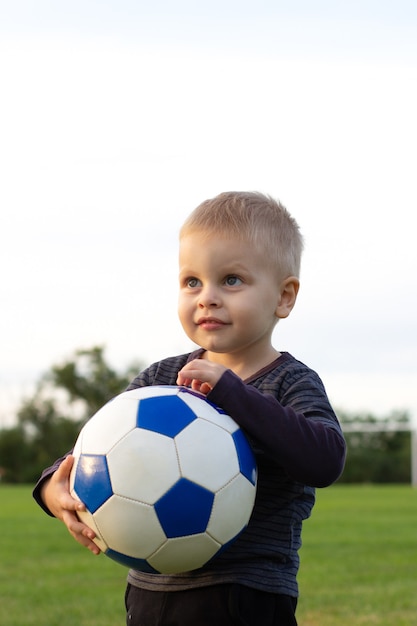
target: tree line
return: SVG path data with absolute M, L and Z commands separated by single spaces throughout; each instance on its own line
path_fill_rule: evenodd
M 15 425 L 0 430 L 0 480 L 4 483 L 34 483 L 43 469 L 72 448 L 80 430 L 87 419 L 110 399 L 122 391 L 141 368 L 141 363 L 132 363 L 122 372 L 117 371 L 107 362 L 104 347 L 96 346 L 89 349 L 75 351 L 67 361 L 54 366 L 38 380 L 33 396 L 25 399 L 17 411 Z M 345 435 L 348 446 L 348 454 L 344 473 L 338 482 L 355 483 L 409 483 L 411 479 L 411 436 L 407 429 L 412 421 L 407 411 L 396 411 L 382 418 L 371 414 L 353 414 L 338 410 L 338 417 L 346 430 Z

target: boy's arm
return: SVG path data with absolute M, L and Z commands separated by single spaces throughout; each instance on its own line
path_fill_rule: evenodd
M 228 369 L 222 376 L 217 384 L 208 395 L 208 399 L 221 407 L 271 456 L 279 463 L 292 478 L 304 484 L 314 487 L 324 487 L 333 483 L 342 474 L 346 452 L 346 444 L 339 424 L 325 394 L 314 388 L 304 389 L 304 381 L 300 380 L 298 394 L 306 394 L 305 410 L 296 410 L 289 405 L 283 406 L 272 394 L 264 394 L 254 387 L 246 384 Z M 291 395 L 297 397 L 296 383 L 291 390 Z M 315 399 L 313 393 L 318 394 Z
M 340 426 L 327 398 L 325 391 L 320 380 L 313 372 L 303 373 L 294 380 L 282 403 L 272 394 L 263 393 L 251 385 L 247 385 L 230 370 L 206 360 L 197 360 L 187 364 L 178 374 L 177 384 L 191 385 L 193 389 L 206 394 L 209 400 L 218 405 L 229 414 L 268 455 L 276 460 L 292 478 L 304 484 L 315 487 L 322 487 L 330 485 L 340 476 L 344 466 L 346 447 Z

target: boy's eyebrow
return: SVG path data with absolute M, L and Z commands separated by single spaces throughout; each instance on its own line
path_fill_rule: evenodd
M 247 272 L 251 270 L 251 267 L 243 262 L 239 261 L 235 261 L 231 260 L 233 261 L 228 261 L 221 265 L 219 269 L 223 272 L 223 271 L 227 273 L 232 272 L 241 271 L 245 271 Z M 193 266 L 189 265 L 180 265 L 180 273 L 199 273 L 193 270 Z

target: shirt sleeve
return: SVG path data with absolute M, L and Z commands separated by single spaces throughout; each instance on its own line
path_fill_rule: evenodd
M 342 473 L 345 461 L 346 447 L 341 429 L 323 388 L 307 376 L 301 376 L 298 381 L 293 382 L 290 389 L 280 401 L 270 393 L 264 393 L 252 385 L 248 385 L 228 369 L 209 394 L 208 399 L 219 406 L 237 422 L 247 434 L 267 455 L 275 460 L 292 479 L 313 487 L 324 487 L 333 483 Z
M 43 470 L 43 471 L 33 490 L 33 496 L 38 505 L 49 515 L 53 518 L 53 515 L 49 509 L 46 506 L 41 497 L 41 490 L 44 483 L 47 480 L 52 476 L 59 467 L 62 462 L 72 451 L 70 451 L 65 455 L 54 462 L 53 465 Z

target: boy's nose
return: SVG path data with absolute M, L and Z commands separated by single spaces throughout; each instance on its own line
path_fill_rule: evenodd
M 198 305 L 201 308 L 209 308 L 218 307 L 220 303 L 220 299 L 217 290 L 209 287 L 206 287 L 201 291 Z

